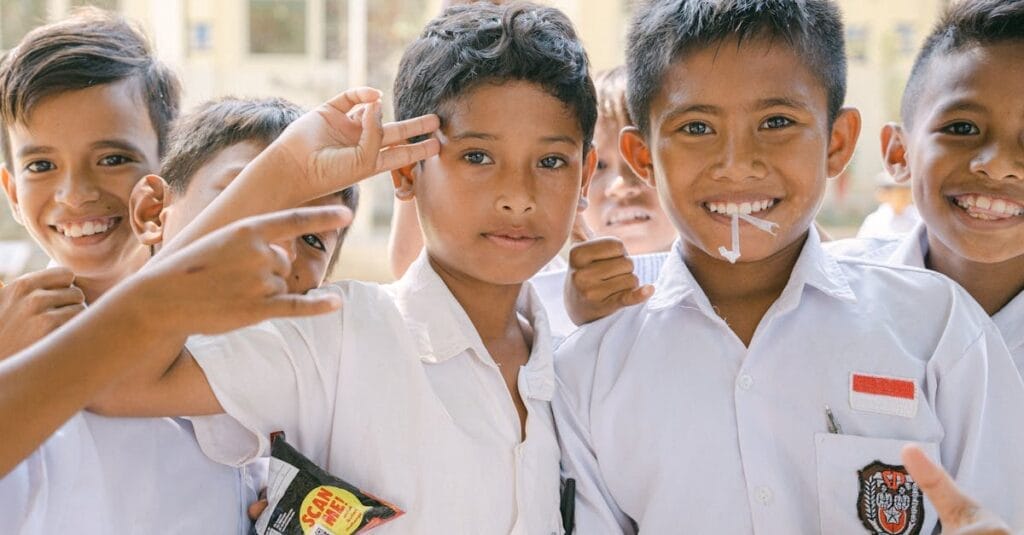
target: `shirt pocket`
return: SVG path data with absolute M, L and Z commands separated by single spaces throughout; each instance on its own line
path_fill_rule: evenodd
M 917 485 L 904 469 L 900 457 L 902 447 L 912 441 L 874 438 L 818 432 L 815 436 L 820 527 L 822 533 L 897 535 L 932 534 L 937 524 L 937 514 Z M 932 459 L 938 459 L 938 447 L 937 443 L 917 442 Z

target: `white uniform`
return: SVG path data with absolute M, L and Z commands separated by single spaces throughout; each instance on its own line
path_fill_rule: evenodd
M 928 250 L 927 229 L 922 222 L 903 238 L 842 240 L 824 245 L 833 254 L 869 259 L 891 264 L 924 268 Z M 1024 293 L 1020 293 L 994 315 L 992 319 L 999 329 L 1019 371 L 1024 375 Z
M 519 314 L 534 327 L 534 343 L 528 364 L 520 369 L 518 388 L 529 412 L 523 442 L 518 415 L 500 372 L 463 309 L 422 255 L 399 282 L 389 286 L 348 281 L 323 288 L 342 297 L 344 305 L 339 312 L 316 317 L 273 321 L 222 336 L 193 338 L 188 345 L 227 414 L 249 431 L 224 426 L 223 417 L 193 419 L 201 446 L 214 460 L 234 465 L 268 452 L 270 433 L 281 430 L 294 446 L 327 471 L 403 509 L 406 515 L 375 529 L 374 534 L 549 534 L 561 532 L 559 505 L 559 456 L 550 407 L 555 380 L 547 320 L 535 294 L 526 284 L 518 302 Z
M 566 476 L 577 479 L 576 520 L 580 533 L 728 533 L 732 534 L 863 533 L 872 522 L 876 533 L 917 533 L 896 529 L 921 526 L 921 533 L 931 533 L 937 516 L 899 467 L 901 446 L 911 441 L 920 443 L 951 472 L 963 489 L 1016 525 L 1024 525 L 1024 428 L 1021 424 L 1024 388 L 995 327 L 968 294 L 940 274 L 912 268 L 888 266 L 826 254 L 813 228 L 785 290 L 763 318 L 748 349 L 717 314 L 683 263 L 679 246 L 666 263 L 649 302 L 580 328 L 558 349 L 555 368 L 559 383 L 554 405 Z M 841 432 L 830 433 L 825 407 L 829 405 Z
M 858 231 L 857 238 L 877 238 L 902 237 L 911 231 L 921 220 L 919 213 L 914 205 L 908 205 L 900 214 L 896 214 L 892 207 L 888 204 L 881 204 L 877 209 L 866 217 Z
M 556 342 L 563 339 L 576 329 L 576 325 L 570 319 L 566 310 L 563 295 L 568 265 L 559 270 L 543 271 L 529 280 L 534 287 L 547 313 L 552 333 Z M 629 256 L 634 265 L 634 273 L 638 278 L 641 285 L 652 284 L 656 281 L 662 265 L 669 253 L 663 252 Z

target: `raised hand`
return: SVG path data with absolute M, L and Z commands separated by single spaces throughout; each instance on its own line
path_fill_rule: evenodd
M 404 144 L 407 139 L 430 134 L 440 126 L 437 115 L 428 115 L 404 121 L 381 124 L 381 93 L 376 89 L 361 87 L 345 91 L 295 121 L 272 146 L 289 155 L 304 181 L 304 201 L 337 191 L 375 174 L 420 161 L 439 152 L 439 142 L 433 138 L 410 144 Z
M 994 514 L 985 509 L 961 492 L 947 472 L 929 459 L 921 448 L 915 445 L 906 445 L 900 454 L 905 467 L 934 506 L 939 516 L 943 534 L 958 535 L 1011 535 L 1011 531 L 1003 521 Z
M 85 300 L 83 292 L 73 285 L 74 275 L 69 269 L 58 267 L 27 274 L 15 280 L 7 286 L 0 285 L 0 360 L 12 355 L 34 343 L 65 323 L 84 309 Z
M 289 294 L 286 280 L 291 268 L 287 253 L 275 244 L 300 236 L 342 227 L 351 221 L 352 213 L 345 206 L 293 209 L 243 219 L 210 234 L 170 255 L 153 259 L 132 281 L 132 297 L 150 309 L 157 308 L 160 322 L 167 323 L 162 330 L 177 334 L 215 334 L 232 330 L 273 317 L 317 315 L 335 310 L 342 305 L 335 295 L 315 292 L 308 295 Z
M 613 237 L 593 238 L 593 234 L 581 217 L 577 216 L 572 233 L 572 238 L 575 243 L 569 253 L 569 272 L 566 278 L 564 293 L 565 304 L 569 316 L 575 324 L 580 325 L 605 317 L 624 307 L 640 304 L 654 294 L 654 288 L 650 285 L 641 286 L 634 272 L 634 267 L 621 240 Z

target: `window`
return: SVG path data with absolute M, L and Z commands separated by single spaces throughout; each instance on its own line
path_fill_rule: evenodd
M 324 60 L 345 60 L 348 46 L 348 0 L 324 0 L 323 10 L 324 18 Z
M 14 47 L 31 29 L 46 22 L 46 0 L 0 0 L 0 48 L 6 50 Z
M 249 0 L 249 50 L 254 54 L 304 54 L 306 50 L 306 0 Z

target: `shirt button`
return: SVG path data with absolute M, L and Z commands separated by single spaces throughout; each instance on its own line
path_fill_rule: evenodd
M 758 502 L 765 506 L 770 505 L 773 499 L 773 494 L 771 490 L 767 487 L 758 487 L 755 492 L 755 496 Z
M 744 390 L 748 390 L 753 386 L 754 380 L 750 375 L 744 374 L 738 378 L 737 384 L 740 388 Z

